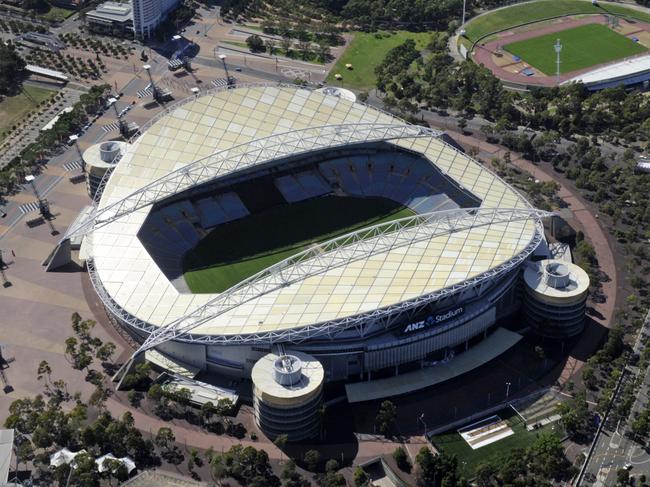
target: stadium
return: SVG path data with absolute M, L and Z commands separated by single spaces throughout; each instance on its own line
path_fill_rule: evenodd
M 508 87 L 514 89 L 533 89 L 537 87 L 552 87 L 560 84 L 581 83 L 591 91 L 620 86 L 646 85 L 650 79 L 650 15 L 641 9 L 634 9 L 606 2 L 593 2 L 574 0 L 559 2 L 540 0 L 488 12 L 469 21 L 463 30 L 464 36 L 460 49 L 465 56 L 470 55 L 475 62 L 486 67 Z
M 459 362 L 473 350 L 482 350 L 479 362 L 488 360 L 513 346 L 512 333 L 499 327 L 500 320 L 520 310 L 522 271 L 532 261 L 550 258 L 541 220 L 550 214 L 532 208 L 520 194 L 473 159 L 446 143 L 438 131 L 405 123 L 391 115 L 349 99 L 296 86 L 251 85 L 209 92 L 174 104 L 144 126 L 127 147 L 110 177 L 104 177 L 102 197 L 71 226 L 63 243 L 83 237 L 80 253 L 87 265 L 91 281 L 109 316 L 141 343 L 136 355 L 182 375 L 248 380 L 263 357 L 266 368 L 253 374 L 276 373 L 290 378 L 293 364 L 308 364 L 322 383 L 335 382 L 373 384 L 454 358 Z M 350 400 L 405 392 L 432 384 L 436 374 L 428 374 L 423 383 L 415 380 L 392 390 L 348 391 Z M 561 291 L 552 302 L 562 305 Z M 581 298 L 573 280 L 573 297 Z M 310 397 L 318 397 L 321 389 L 313 389 Z M 272 390 L 260 396 L 278 397 Z M 54 253 L 49 265 L 61 259 Z

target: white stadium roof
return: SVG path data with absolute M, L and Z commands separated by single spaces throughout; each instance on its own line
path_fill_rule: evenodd
M 610 64 L 604 66 L 579 75 L 564 82 L 562 84 L 576 83 L 580 82 L 586 85 L 590 85 L 608 81 L 622 80 L 628 77 L 646 72 L 650 70 L 650 54 L 631 58 Z
M 227 341 L 238 338 L 291 339 L 296 331 L 318 324 L 334 322 L 388 308 L 423 295 L 433 295 L 480 277 L 529 253 L 539 241 L 538 218 L 524 198 L 480 164 L 441 141 L 434 132 L 410 126 L 392 116 L 359 103 L 294 86 L 250 86 L 218 91 L 177 104 L 148 124 L 124 154 L 105 187 L 97 209 L 95 227 L 86 243 L 89 247 L 91 277 L 104 303 L 136 326 L 150 330 L 171 325 L 181 331 L 191 329 L 192 337 L 208 337 L 208 341 Z M 169 281 L 136 236 L 156 200 L 193 185 L 179 180 L 179 173 L 189 177 L 199 161 L 215 154 L 243 155 L 244 149 L 222 152 L 235 147 L 263 147 L 260 153 L 269 154 L 264 140 L 287 137 L 295 143 L 299 134 L 322 131 L 314 140 L 330 135 L 324 146 L 343 143 L 336 137 L 350 126 L 357 136 L 359 127 L 380 127 L 366 132 L 366 141 L 381 133 L 389 143 L 424 155 L 438 168 L 482 200 L 481 213 L 456 212 L 450 219 L 459 230 L 441 232 L 436 217 L 420 217 L 424 231 L 431 227 L 429 236 L 359 255 L 363 242 L 333 250 L 339 265 L 323 265 L 320 256 L 308 256 L 294 263 L 301 275 L 280 285 L 266 284 L 268 276 L 235 286 L 235 296 L 182 293 Z M 208 180 L 238 169 L 236 163 L 228 167 L 225 156 Z M 512 209 L 518 215 L 510 217 L 500 209 Z M 172 332 L 175 338 L 184 338 L 180 332 Z M 187 325 L 187 316 L 193 316 L 191 326 Z M 340 259 L 355 255 L 343 263 Z M 142 189 L 156 187 L 155 192 Z M 396 230 L 395 226 L 381 230 Z

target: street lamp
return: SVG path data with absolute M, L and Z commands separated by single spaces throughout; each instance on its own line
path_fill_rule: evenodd
M 422 422 L 424 429 L 423 433 L 423 437 L 426 439 L 427 428 L 426 423 L 424 419 L 424 413 L 420 413 L 422 414 L 418 417 L 418 421 Z
M 509 395 L 509 391 L 511 384 L 510 382 L 506 382 L 506 402 L 508 399 Z
M 218 56 L 221 61 L 222 61 L 228 85 L 232 84 L 231 83 L 231 81 L 229 73 L 227 67 L 226 60 L 227 56 L 225 54 L 221 54 Z
M 556 53 L 556 84 L 559 85 L 560 83 L 560 65 L 561 61 L 560 59 L 560 55 L 562 48 L 563 47 L 559 38 L 558 38 L 555 45 L 554 44 L 554 49 Z
M 76 135 L 73 135 L 69 136 L 69 144 L 75 146 L 79 159 L 79 160 L 82 165 L 82 170 L 83 168 L 83 157 L 80 148 L 78 144 L 78 135 L 74 134 Z

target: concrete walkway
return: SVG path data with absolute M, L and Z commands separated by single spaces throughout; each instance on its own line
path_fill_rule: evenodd
M 562 182 L 548 165 L 535 165 L 520 154 L 480 140 L 474 137 L 447 130 L 449 134 L 466 148 L 475 147 L 479 150 L 479 156 L 488 160 L 495 157 L 502 158 L 506 152 L 510 152 L 512 164 L 517 167 L 528 172 L 536 179 L 543 181 L 554 181 L 560 185 L 558 196 L 567 203 L 567 207 L 571 212 L 574 220 L 569 222 L 578 230 L 582 230 L 588 240 L 594 247 L 600 270 L 608 276 L 609 280 L 602 283 L 602 290 L 607 299 L 604 303 L 589 303 L 596 312 L 591 318 L 604 329 L 611 328 L 617 298 L 618 278 L 614 255 L 611 249 L 611 237 L 604 231 L 599 222 L 577 191 L 570 188 Z M 602 334 L 593 328 L 588 328 L 572 351 L 557 382 L 562 385 L 581 369 L 587 357 L 592 353 L 602 338 Z

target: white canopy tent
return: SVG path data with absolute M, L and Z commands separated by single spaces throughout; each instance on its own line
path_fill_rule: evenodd
M 126 467 L 129 474 L 136 468 L 134 461 L 128 457 L 123 457 L 119 458 L 115 457 L 112 453 L 108 453 L 96 459 L 96 464 L 97 462 L 99 472 L 103 472 L 109 469 L 108 465 L 104 463 L 106 459 L 117 461 Z
M 77 452 L 72 452 L 66 448 L 63 448 L 50 456 L 50 465 L 54 467 L 58 467 L 64 464 L 70 464 L 74 459 L 78 455 L 82 453 L 86 453 L 86 450 L 81 450 Z

